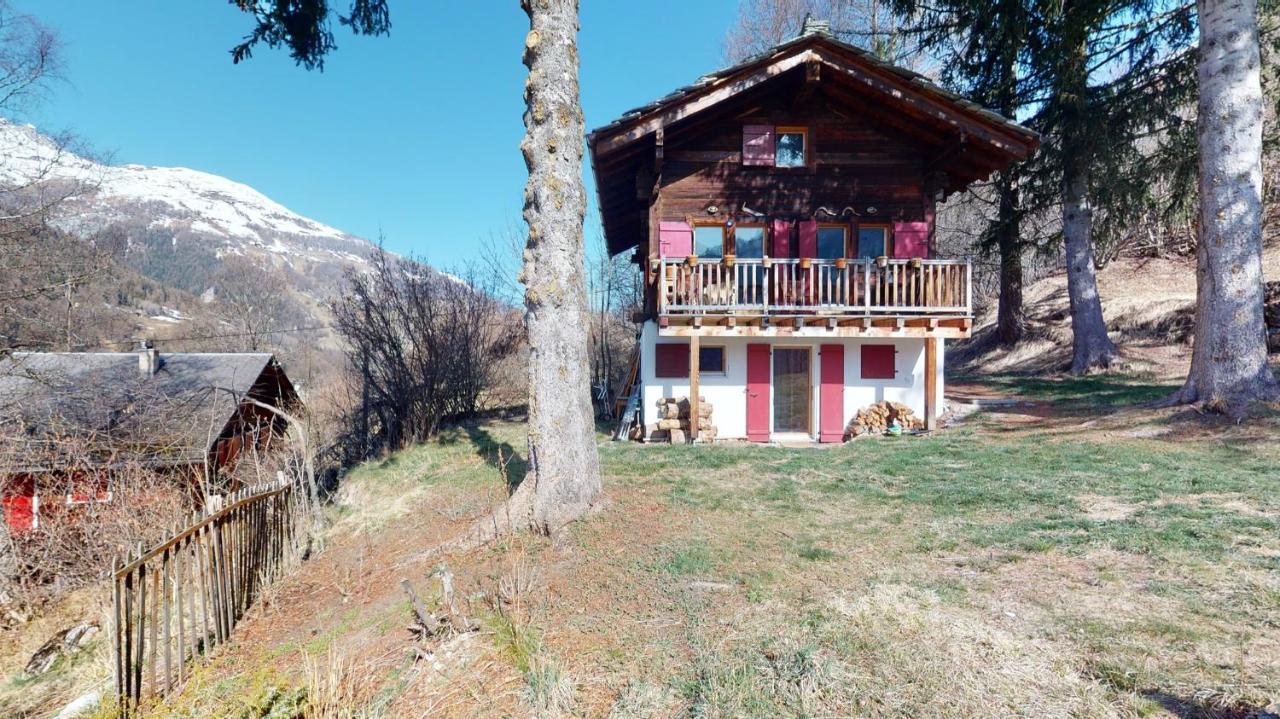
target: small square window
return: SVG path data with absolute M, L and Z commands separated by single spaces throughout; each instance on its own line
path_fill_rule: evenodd
M 765 228 L 760 226 L 745 226 L 739 225 L 734 228 L 735 253 L 738 258 L 759 258 L 763 256 L 765 232 Z
M 861 227 L 858 233 L 858 258 L 874 258 L 887 255 L 887 227 Z
M 807 131 L 802 128 L 778 128 L 775 146 L 775 167 L 802 167 L 807 165 Z
M 717 346 L 699 347 L 699 369 L 700 373 L 708 373 L 721 374 L 725 373 L 725 348 Z
M 840 227 L 819 227 L 817 234 L 817 257 L 821 259 L 838 259 L 845 257 L 845 229 Z
M 718 259 L 723 257 L 724 233 L 722 226 L 716 225 L 714 226 L 700 226 L 695 228 L 694 235 L 694 252 L 700 258 L 707 258 Z

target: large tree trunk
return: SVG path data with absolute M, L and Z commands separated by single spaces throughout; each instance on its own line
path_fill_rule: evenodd
M 1110 367 L 1117 357 L 1117 350 L 1107 334 L 1097 284 L 1092 241 L 1092 211 L 1089 199 L 1090 161 L 1088 149 L 1092 143 L 1087 130 L 1089 108 L 1088 97 L 1088 46 L 1082 30 L 1075 28 L 1080 34 L 1067 63 L 1060 71 L 1058 97 L 1062 114 L 1063 190 L 1063 228 L 1073 339 L 1073 355 L 1070 371 L 1077 374 Z M 1075 8 L 1069 3 L 1063 8 L 1068 17 Z
M 1016 211 L 1017 191 L 1012 179 L 1005 176 L 999 183 L 999 209 L 997 233 L 1000 266 L 999 271 L 999 296 L 997 318 L 997 328 L 999 339 L 1003 345 L 1010 347 L 1018 343 L 1024 336 L 1027 322 L 1023 300 L 1023 269 L 1019 219 Z
M 1106 369 L 1116 360 L 1117 350 L 1107 333 L 1098 291 L 1091 238 L 1092 218 L 1089 204 L 1087 170 L 1078 163 L 1068 160 L 1064 174 L 1064 197 L 1063 230 L 1066 253 L 1067 273 L 1073 337 L 1073 355 L 1071 370 L 1072 374 L 1081 374 L 1096 369 Z
M 1280 387 L 1267 364 L 1261 255 L 1262 243 L 1262 183 L 1261 160 L 1263 114 L 1256 0 L 1198 0 L 1200 35 L 1198 64 L 1199 232 L 1197 247 L 1197 301 L 1192 362 L 1186 384 L 1172 399 L 1176 402 L 1198 402 L 1240 417 L 1253 402 L 1280 399 Z
M 590 394 L 588 305 L 586 300 L 583 237 L 585 198 L 582 176 L 584 126 L 579 101 L 577 48 L 578 0 L 523 0 L 522 6 L 531 21 L 523 59 L 530 72 L 526 84 L 525 138 L 521 147 L 529 172 L 523 213 L 529 229 L 522 280 L 526 287 L 526 324 L 530 349 L 529 370 L 528 473 L 512 499 L 514 510 L 527 513 L 529 526 L 550 534 L 587 511 L 601 498 L 601 480 Z

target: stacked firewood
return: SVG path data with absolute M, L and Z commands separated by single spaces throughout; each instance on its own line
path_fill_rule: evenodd
M 690 442 L 690 433 L 692 425 L 690 400 L 686 397 L 679 398 L 662 398 L 657 401 L 656 425 L 650 435 L 650 440 L 662 442 L 668 441 L 675 445 Z M 717 431 L 712 421 L 713 406 L 700 396 L 698 404 L 698 415 L 697 419 L 698 437 L 699 441 L 713 441 L 716 437 Z
M 904 431 L 924 428 L 923 417 L 916 416 L 909 406 L 896 402 L 882 401 L 861 409 L 849 423 L 846 430 L 846 437 L 883 434 L 895 422 Z

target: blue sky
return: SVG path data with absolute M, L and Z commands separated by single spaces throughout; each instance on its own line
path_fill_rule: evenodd
M 391 250 L 424 256 L 434 264 L 452 267 L 488 235 L 522 225 L 520 217 L 525 171 L 519 152 L 524 72 L 519 58 L 528 22 L 515 0 L 392 0 L 392 36 L 360 39 L 335 26 L 339 48 L 321 73 L 296 68 L 283 51 L 261 48 L 250 62 L 232 66 L 228 50 L 251 26 L 226 0 L 131 0 L 125 3 L 72 0 L 16 0 L 15 5 L 57 31 L 66 45 L 65 81 L 23 118 L 48 131 L 71 131 L 118 163 L 185 166 L 222 175 L 249 184 L 299 213 L 373 240 L 381 229 Z M 736 16 L 737 0 L 583 0 L 580 40 L 582 97 L 588 130 L 723 65 L 721 38 Z M 586 228 L 589 247 L 599 235 L 593 195 Z

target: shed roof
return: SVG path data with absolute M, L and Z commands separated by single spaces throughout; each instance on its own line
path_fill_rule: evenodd
M 160 457 L 173 463 L 200 462 L 234 415 L 244 396 L 272 403 L 296 401 L 295 391 L 281 370 L 271 381 L 264 381 L 279 365 L 270 353 L 157 353 L 158 365 L 153 375 L 140 371 L 139 353 L 35 353 L 19 352 L 0 359 L 0 431 L 11 446 L 0 454 L 0 461 L 9 465 L 32 460 L 38 446 L 71 436 L 92 450 Z

